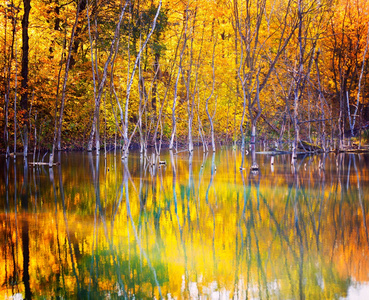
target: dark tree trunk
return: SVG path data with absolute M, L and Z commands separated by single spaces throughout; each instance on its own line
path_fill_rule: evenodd
M 55 31 L 59 31 L 61 30 L 60 25 L 61 20 L 59 14 L 60 16 L 60 8 L 59 1 L 57 0 L 55 0 L 54 4 L 55 6 L 53 10 L 53 13 L 50 9 L 50 14 L 52 13 L 56 15 L 55 19 L 54 20 L 54 29 Z M 49 49 L 49 58 L 52 59 L 54 58 L 54 49 L 56 42 L 56 36 L 51 42 Z
M 28 129 L 29 125 L 28 104 L 28 76 L 29 70 L 28 66 L 29 46 L 29 37 L 28 33 L 29 21 L 29 16 L 31 8 L 31 0 L 23 0 L 24 6 L 24 13 L 22 21 L 22 68 L 21 73 L 22 77 L 21 86 L 22 91 L 21 94 L 21 99 L 20 103 L 23 115 L 23 119 L 24 123 L 23 127 L 24 141 L 24 156 L 28 155 L 27 154 L 28 148 Z
M 81 41 L 80 34 L 81 36 L 84 26 L 84 24 L 79 24 L 81 25 L 77 25 L 75 33 L 74 42 L 73 41 L 72 52 L 70 62 L 70 69 L 74 69 L 73 68 L 77 61 L 78 51 Z M 87 5 L 87 4 L 86 0 L 81 0 L 79 4 L 79 12 L 80 14 L 86 9 Z

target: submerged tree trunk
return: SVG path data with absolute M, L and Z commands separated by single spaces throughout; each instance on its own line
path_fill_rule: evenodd
M 256 120 L 252 120 L 254 121 L 251 124 L 251 130 L 250 149 L 252 161 L 251 164 L 251 170 L 256 171 L 259 169 L 259 166 L 256 159 Z

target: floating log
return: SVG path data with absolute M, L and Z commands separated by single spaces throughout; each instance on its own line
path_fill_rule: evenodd
M 277 155 L 286 154 L 290 154 L 293 152 L 289 151 L 276 150 L 272 151 L 264 151 L 256 152 L 256 154 L 271 155 Z
M 342 149 L 338 152 L 345 153 L 369 153 L 369 149 Z
M 47 166 L 50 164 L 46 162 L 29 162 L 29 165 L 34 166 Z M 60 162 L 56 162 L 51 165 L 54 166 L 60 165 Z
M 320 146 L 310 143 L 306 141 L 301 140 L 298 145 L 298 148 L 301 149 L 305 150 L 306 151 L 323 151 L 323 150 Z

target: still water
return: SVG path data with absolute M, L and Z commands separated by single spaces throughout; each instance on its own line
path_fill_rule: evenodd
M 6 299 L 153 299 L 363 299 L 369 299 L 369 237 L 367 228 L 369 203 L 369 155 L 339 154 L 299 157 L 294 168 L 288 155 L 275 156 L 273 166 L 269 155 L 257 155 L 260 172 L 250 172 L 251 158 L 246 156 L 245 171 L 240 171 L 241 157 L 239 152 L 227 148 L 205 156 L 198 150 L 191 158 L 184 152 L 174 156 L 164 152 L 160 159 L 167 162 L 165 166 L 153 167 L 137 153 L 131 152 L 127 165 L 110 153 L 104 160 L 104 155 L 81 153 L 59 153 L 61 165 L 53 168 L 25 166 L 21 157 L 7 162 L 1 156 L 0 195 L 0 299 Z

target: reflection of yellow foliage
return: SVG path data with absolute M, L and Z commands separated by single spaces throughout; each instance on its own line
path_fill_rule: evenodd
M 368 281 L 368 242 L 363 222 L 365 207 L 360 204 L 368 201 L 368 177 L 351 171 L 349 178 L 351 185 L 350 190 L 336 178 L 327 172 L 324 177 L 310 175 L 319 171 L 315 168 L 316 160 L 305 170 L 301 169 L 297 177 L 283 176 L 284 170 L 272 176 L 266 168 L 262 169 L 265 177 L 242 177 L 240 173 L 232 173 L 240 157 L 222 163 L 216 158 L 217 170 L 211 187 L 209 158 L 201 169 L 202 157 L 195 154 L 191 180 L 187 160 L 177 160 L 175 182 L 173 191 L 173 167 L 169 165 L 153 179 L 150 173 L 141 181 L 135 170 L 128 182 L 129 204 L 125 202 L 126 185 L 122 172 L 100 173 L 100 199 L 95 199 L 95 190 L 78 185 L 79 192 L 75 191 L 72 182 L 79 183 L 77 178 L 71 179 L 64 187 L 66 211 L 61 203 L 45 202 L 42 213 L 35 214 L 1 215 L 2 237 L 5 241 L 0 248 L 0 282 L 5 283 L 16 273 L 21 283 L 23 268 L 23 232 L 29 235 L 30 262 L 29 267 L 31 289 L 38 295 L 48 297 L 62 295 L 58 289 L 65 290 L 67 295 L 76 295 L 78 287 L 99 291 L 102 295 L 123 293 L 121 282 L 128 294 L 143 298 L 160 295 L 155 279 L 159 282 L 162 295 L 170 293 L 172 297 L 185 298 L 195 295 L 222 295 L 273 299 L 281 295 L 285 298 L 297 299 L 302 294 L 308 299 L 332 299 L 339 295 L 345 295 L 350 280 Z M 0 298 L 10 294 L 9 282 L 0 289 Z M 145 201 L 139 198 L 139 191 L 146 196 Z M 17 284 L 19 291 L 24 292 L 24 285 Z M 349 191 L 352 199 L 343 198 Z M 363 184 L 359 195 L 358 183 Z M 12 248 L 16 250 L 12 259 Z M 201 170 L 203 177 L 198 178 Z M 275 172 L 279 172 L 277 163 Z M 43 196 L 51 192 L 46 190 Z

